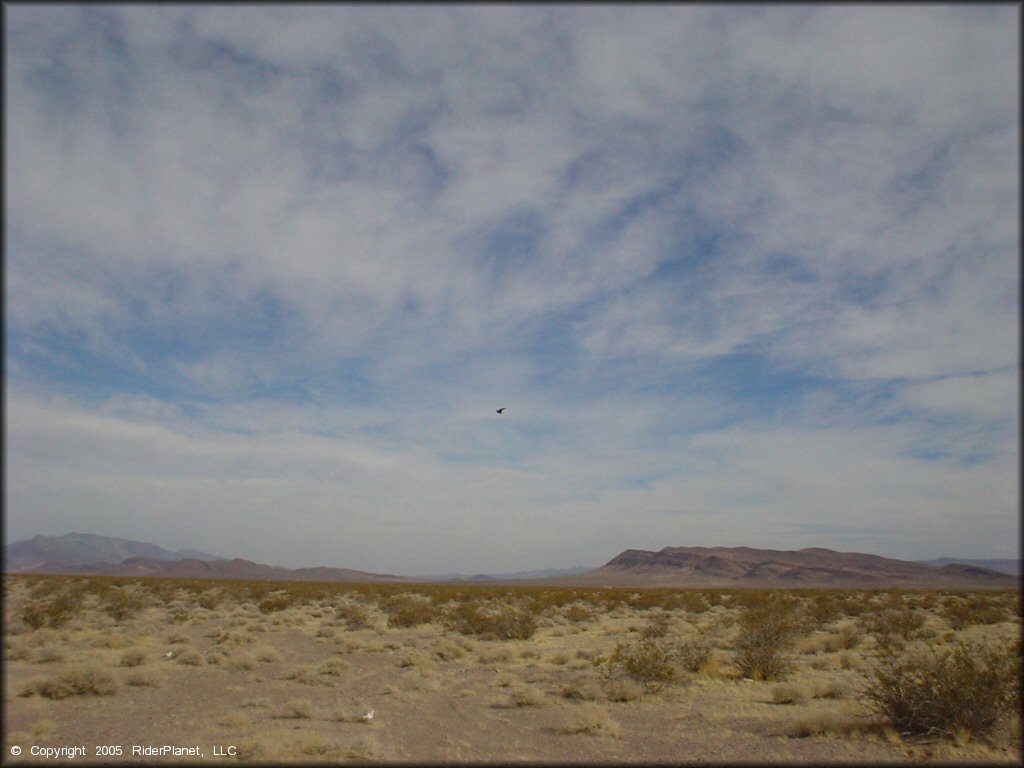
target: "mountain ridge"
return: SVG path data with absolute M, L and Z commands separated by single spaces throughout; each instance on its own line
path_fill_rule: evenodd
M 951 587 L 1008 588 L 1019 586 L 1019 577 L 978 565 L 986 561 L 941 558 L 937 561 L 912 562 L 865 553 L 841 552 L 819 547 L 796 550 L 775 550 L 746 547 L 665 547 L 660 550 L 625 549 L 598 569 L 549 569 L 492 574 L 416 577 L 323 566 L 292 568 L 262 564 L 240 558 L 223 558 L 192 550 L 169 551 L 150 543 L 78 533 L 57 537 L 39 536 L 4 547 L 4 571 L 8 572 L 151 577 L 285 581 L 439 583 L 451 581 L 487 583 L 528 583 L 540 586 L 625 586 L 681 588 L 721 587 L 780 588 L 880 588 L 898 586 L 933 588 Z M 130 554 L 116 562 L 105 559 L 125 554 Z

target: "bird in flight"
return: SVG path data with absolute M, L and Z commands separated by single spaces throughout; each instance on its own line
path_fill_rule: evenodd
M 507 409 L 504 407 L 501 408 L 497 409 L 496 413 L 501 414 Z

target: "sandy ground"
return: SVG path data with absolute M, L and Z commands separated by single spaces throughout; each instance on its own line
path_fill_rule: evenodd
M 619 642 L 638 637 L 654 613 L 622 607 L 585 621 L 571 621 L 556 613 L 542 619 L 534 636 L 526 640 L 489 640 L 466 636 L 435 622 L 408 628 L 387 627 L 387 616 L 371 603 L 365 607 L 371 627 L 349 630 L 330 604 L 298 605 L 264 615 L 254 605 L 225 602 L 209 610 L 193 606 L 185 618 L 163 605 L 149 605 L 127 619 L 115 620 L 93 606 L 59 628 L 31 628 L 9 615 L 5 637 L 4 763 L 46 761 L 31 750 L 84 745 L 88 762 L 354 761 L 411 762 L 575 762 L 870 763 L 915 761 L 1020 762 L 1019 721 L 1011 721 L 991 739 L 965 742 L 903 740 L 869 711 L 859 693 L 870 665 L 872 639 L 865 637 L 854 650 L 830 651 L 823 641 L 835 634 L 834 627 L 804 636 L 791 650 L 792 669 L 783 683 L 740 679 L 729 663 L 730 635 L 720 632 L 709 665 L 674 682 L 644 686 L 608 673 L 607 658 Z M 111 692 L 53 699 L 30 691 L 35 682 L 82 666 L 106 670 L 113 679 Z M 669 612 L 670 637 L 707 632 L 730 613 L 719 605 L 699 615 Z M 962 629 L 963 637 L 1011 638 L 1019 632 L 1019 617 L 1004 622 Z M 197 747 L 201 757 L 133 757 L 133 746 Z M 798 691 L 795 703 L 775 703 L 782 684 Z M 9 614 L 26 598 L 15 584 L 7 599 Z M 121 756 L 96 756 L 99 747 L 121 747 Z

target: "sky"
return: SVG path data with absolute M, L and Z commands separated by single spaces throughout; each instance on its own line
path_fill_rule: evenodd
M 819 547 L 908 559 L 1017 557 L 1019 543 L 1020 7 L 1007 5 L 146 5 L 9 5 L 4 11 L 4 487 L 6 540 L 86 532 L 292 567 L 319 565 L 401 574 L 496 572 L 603 564 L 623 550 L 684 546 Z

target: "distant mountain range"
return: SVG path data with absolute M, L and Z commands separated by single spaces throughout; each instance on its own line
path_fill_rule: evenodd
M 525 582 L 553 586 L 709 587 L 720 586 L 774 588 L 864 588 L 898 586 L 929 588 L 1011 588 L 1019 585 L 1019 560 L 959 560 L 947 558 L 923 562 L 912 562 L 859 553 L 845 553 L 819 548 L 784 551 L 734 547 L 667 547 L 658 551 L 627 549 L 599 568 L 550 569 L 469 576 L 455 573 L 419 578 L 328 567 L 282 568 L 237 558 L 227 559 L 192 550 L 169 551 L 152 544 L 87 534 L 69 534 L 58 537 L 40 536 L 5 547 L 4 571 L 19 572 L 218 579 L 343 582 L 446 582 L 450 581 L 502 583 Z M 1017 576 L 1007 572 L 1014 566 Z
M 515 581 L 552 578 L 573 576 L 595 570 L 591 567 L 575 567 L 562 569 L 550 568 L 546 569 L 501 573 L 469 575 L 457 573 L 451 573 L 439 575 L 415 577 L 419 580 L 433 582 L 447 582 L 451 581 L 466 582 L 509 581 Z
M 922 564 L 937 567 L 942 567 L 948 565 L 968 565 L 983 568 L 1016 576 L 1021 576 L 1021 561 L 1012 559 L 961 559 L 945 557 L 931 560 L 921 561 L 914 561 Z
M 39 536 L 7 546 L 4 553 L 4 567 L 6 571 L 24 571 L 37 569 L 49 563 L 73 564 L 89 564 L 100 563 L 117 564 L 134 557 L 163 561 L 189 559 L 209 561 L 221 558 L 192 549 L 169 551 L 153 544 L 92 534 L 71 533 L 59 537 Z
M 1011 587 L 1018 584 L 1017 577 L 969 564 L 949 563 L 939 567 L 862 553 L 843 553 L 821 548 L 811 548 L 794 551 L 767 550 L 744 547 L 667 547 L 659 551 L 627 549 L 600 568 L 585 574 L 547 581 L 571 585 L 694 587 L 705 586 L 743 586 L 773 588 L 866 588 L 896 586 L 919 587 Z

